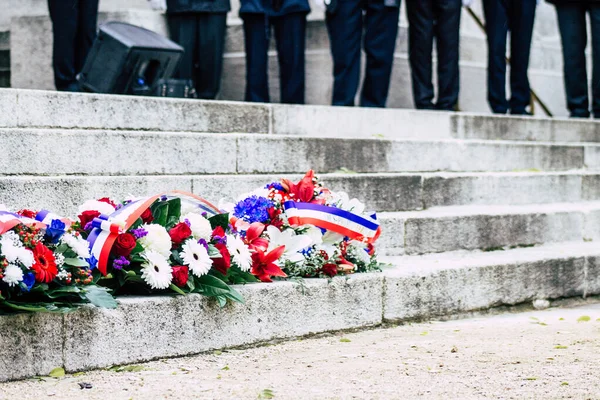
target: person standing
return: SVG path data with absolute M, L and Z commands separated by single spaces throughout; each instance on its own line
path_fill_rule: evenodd
M 588 90 L 588 78 L 586 64 L 587 29 L 586 14 L 590 16 L 591 30 L 592 56 L 592 111 L 595 118 L 600 118 L 600 3 L 590 0 L 582 0 L 577 2 L 562 0 L 547 0 L 555 5 L 561 37 L 564 66 L 564 79 L 568 109 L 571 117 L 580 118 L 586 118 L 590 117 Z
M 333 61 L 333 72 L 334 78 L 332 100 L 332 105 L 339 106 L 353 106 L 359 85 L 361 57 L 361 43 L 366 54 L 366 70 L 360 98 L 360 106 L 367 107 L 385 107 L 389 90 L 398 26 L 400 0 L 326 0 L 327 7 L 326 14 L 326 21 L 330 42 Z
M 178 69 L 174 77 L 180 79 L 193 80 L 198 98 L 203 99 L 215 99 L 219 93 L 221 80 L 226 29 L 227 12 L 231 9 L 229 0 L 167 0 L 167 17 L 171 39 L 181 45 L 185 50 Z
M 306 17 L 310 10 L 308 0 L 241 0 L 240 16 L 243 22 L 246 58 L 246 83 L 245 100 L 251 102 L 270 102 L 268 79 L 268 51 L 272 27 L 275 38 L 280 74 L 280 103 L 297 104 L 305 104 L 305 55 Z
M 488 102 L 493 112 L 499 114 L 505 114 L 509 111 L 516 115 L 527 115 L 526 107 L 530 102 L 530 87 L 527 73 L 529 64 L 530 51 L 536 7 L 536 0 L 483 0 L 488 47 Z M 511 35 L 510 63 L 511 67 L 510 80 L 511 98 L 507 101 L 506 90 L 506 57 L 507 34 L 509 30 Z
M 409 22 L 409 54 L 414 102 L 417 109 L 434 109 L 451 111 L 455 110 L 458 102 L 459 88 L 459 34 L 462 0 L 406 0 L 407 17 Z M 433 104 L 434 92 L 432 81 L 432 54 L 434 36 L 437 44 L 437 55 L 438 85 L 437 102 Z
M 48 0 L 48 6 L 53 28 L 53 65 L 55 86 L 57 90 L 74 92 L 79 91 L 79 85 L 76 78 L 78 73 L 82 70 L 86 59 L 96 37 L 97 30 L 98 0 Z

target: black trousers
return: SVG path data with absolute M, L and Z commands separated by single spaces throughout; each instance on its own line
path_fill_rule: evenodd
M 587 74 L 585 49 L 587 45 L 587 33 L 586 14 L 589 13 L 591 25 L 591 36 L 593 65 L 592 70 L 592 109 L 595 118 L 600 118 L 600 4 L 557 4 L 556 8 L 562 43 L 564 64 L 564 77 L 567 101 L 567 105 L 572 117 L 589 117 L 588 75 Z
M 75 78 L 83 67 L 87 56 L 92 46 L 96 36 L 98 8 L 99 0 L 48 0 L 49 11 L 53 26 L 53 65 L 56 90 L 65 91 L 79 91 L 79 86 Z
M 394 56 L 395 44 L 398 31 L 399 7 L 385 7 L 382 0 L 365 1 L 361 0 L 340 0 L 334 13 L 326 13 L 326 22 L 329 35 L 334 67 L 333 73 L 334 77 L 332 105 L 347 106 L 353 106 L 359 85 L 360 75 L 361 43 L 366 54 L 366 71 L 359 104 L 364 107 L 385 107 L 388 95 Z
M 280 103 L 295 104 L 305 104 L 305 51 L 306 13 L 293 13 L 277 17 L 267 17 L 263 14 L 242 14 L 243 20 L 246 57 L 246 85 L 245 100 L 251 102 L 270 102 L 268 78 L 268 55 L 271 27 L 272 25 L 275 38 L 280 72 Z
M 512 114 L 524 114 L 526 106 L 530 103 L 530 87 L 527 74 L 529 63 L 530 51 L 536 7 L 536 0 L 483 0 L 483 5 L 486 23 L 488 46 L 488 101 L 493 112 L 503 114 L 510 110 Z M 510 51 L 511 63 L 510 85 L 511 91 L 510 101 L 507 100 L 506 91 L 506 63 L 505 59 L 508 31 L 511 31 L 511 47 Z
M 407 15 L 409 23 L 409 57 L 411 72 L 414 102 L 417 109 L 431 109 L 454 110 L 458 102 L 459 88 L 459 34 L 461 11 L 462 4 L 461 0 L 406 0 Z M 438 93 L 437 104 L 433 104 L 434 92 L 432 81 L 432 60 L 433 42 L 434 36 L 436 41 L 438 62 L 437 66 L 438 74 Z
M 215 99 L 219 92 L 222 72 L 226 27 L 226 13 L 192 13 L 188 14 L 173 14 L 168 16 L 169 27 L 171 39 L 179 44 L 184 48 L 185 52 L 175 75 L 176 78 L 193 80 L 198 97 L 202 99 Z

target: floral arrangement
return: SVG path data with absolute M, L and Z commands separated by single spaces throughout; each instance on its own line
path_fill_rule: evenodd
M 222 307 L 228 301 L 243 302 L 243 298 L 231 285 L 258 281 L 269 282 L 275 279 L 325 277 L 378 270 L 374 244 L 379 234 L 379 227 L 374 215 L 366 214 L 364 204 L 344 193 L 333 193 L 310 170 L 297 184 L 286 179 L 268 184 L 231 202 L 221 202 L 218 207 L 190 193 L 176 192 L 116 202 L 108 198 L 88 201 L 81 205 L 75 222 L 57 217 L 45 211 L 36 212 L 24 210 L 16 214 L 0 210 L 0 311 L 50 311 L 67 310 L 80 303 L 89 303 L 102 307 L 117 307 L 113 295 L 169 292 L 179 294 L 196 293 L 215 298 Z

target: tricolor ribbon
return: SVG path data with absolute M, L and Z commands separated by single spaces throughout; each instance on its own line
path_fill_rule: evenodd
M 44 228 L 46 227 L 46 224 L 31 218 L 26 217 L 18 214 L 7 211 L 0 211 L 0 235 L 4 234 L 16 226 L 22 224 L 33 227 Z
M 55 220 L 59 220 L 64 223 L 65 223 L 66 227 L 65 229 L 66 229 L 72 225 L 72 221 L 67 218 L 64 218 L 47 210 L 41 210 L 36 214 L 35 219 L 36 220 L 46 225 L 51 225 L 52 221 Z
M 309 224 L 341 234 L 348 237 L 353 240 L 365 240 L 370 243 L 374 242 L 380 236 L 380 226 L 376 219 L 375 213 L 370 217 L 364 217 L 348 211 L 333 207 L 316 204 L 290 201 L 286 201 L 284 204 L 285 213 L 291 225 L 304 225 Z
M 91 255 L 95 257 L 98 261 L 98 269 L 103 275 L 107 274 L 108 263 L 111 250 L 118 235 L 128 230 L 155 201 L 161 198 L 169 199 L 179 198 L 184 202 L 196 207 L 211 215 L 216 215 L 220 213 L 218 208 L 206 200 L 191 193 L 180 191 L 172 191 L 174 192 L 163 193 L 148 197 L 134 200 L 120 208 L 110 215 L 101 215 L 92 221 L 92 229 L 87 239 L 89 246 Z

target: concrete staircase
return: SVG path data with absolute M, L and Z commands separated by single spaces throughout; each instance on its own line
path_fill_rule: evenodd
M 10 14 L 0 17 L 0 31 L 10 30 L 11 40 L 11 86 L 15 88 L 44 89 L 53 89 L 51 66 L 51 27 L 44 0 L 6 0 L 16 4 L 8 9 L 12 10 L 12 23 L 8 24 Z M 553 7 L 543 2 L 538 7 L 530 70 L 531 85 L 555 116 L 567 115 L 562 79 L 562 59 L 555 15 Z M 471 17 L 464 10 L 461 25 L 461 93 L 459 102 L 460 110 L 483 113 L 489 112 L 486 99 L 486 71 L 487 49 L 484 35 Z M 308 104 L 330 104 L 332 80 L 331 74 L 332 68 L 328 39 L 321 9 L 313 4 L 313 11 L 309 16 L 307 39 L 307 84 L 306 97 Z M 228 23 L 226 51 L 220 100 L 243 100 L 245 80 L 245 66 L 243 36 L 241 21 L 237 18 L 238 2 L 233 1 Z M 118 20 L 139 25 L 166 35 L 167 31 L 164 15 L 149 10 L 146 0 L 103 0 L 101 4 L 100 22 L 108 20 Z M 404 7 L 401 11 L 401 21 L 388 106 L 395 108 L 413 108 L 407 48 L 407 25 Z M 278 69 L 274 49 L 270 54 L 270 84 L 271 98 L 277 103 L 279 96 Z M 476 1 L 473 8 L 478 15 L 482 16 L 481 1 Z M 542 112 L 537 104 L 537 113 Z
M 600 295 L 600 124 L 591 121 L 485 116 L 475 114 L 213 102 L 61 93 L 5 89 L 0 92 L 0 147 L 6 156 L 0 158 L 0 201 L 13 208 L 44 207 L 72 216 L 78 204 L 92 197 L 153 194 L 168 189 L 188 190 L 218 202 L 282 176 L 298 177 L 312 167 L 333 190 L 345 190 L 377 211 L 384 230 L 379 243 L 380 255 L 392 265 L 379 274 L 362 274 L 332 280 L 307 280 L 302 287 L 294 282 L 240 286 L 247 303 L 220 310 L 202 297 L 122 298 L 119 310 L 86 309 L 66 316 L 17 316 L 0 318 L 0 346 L 5 349 L 29 347 L 43 350 L 30 356 L 0 351 L 0 381 L 47 373 L 57 365 L 73 371 L 198 352 L 320 332 L 376 325 L 383 322 L 436 318 L 547 299 Z M 22 333 L 33 324 L 36 335 Z

